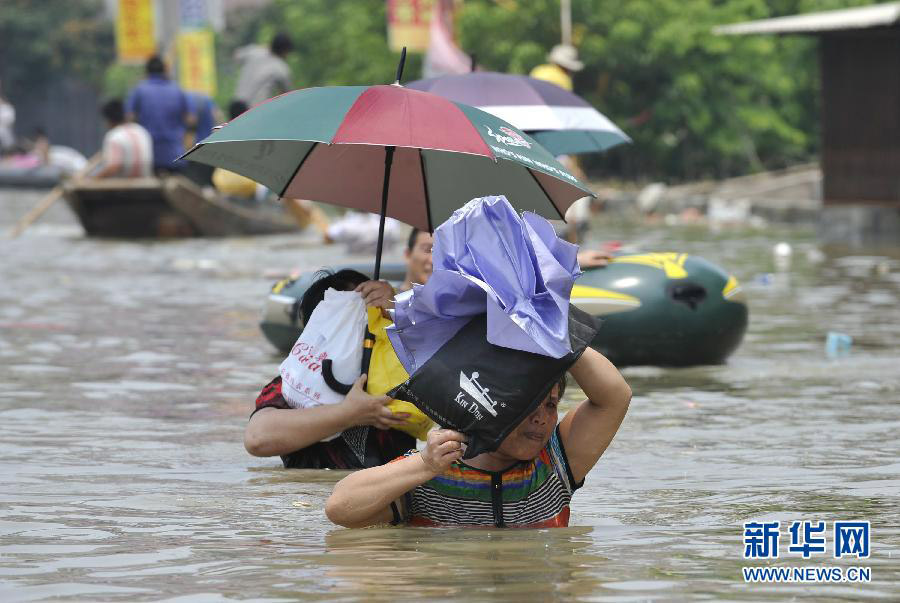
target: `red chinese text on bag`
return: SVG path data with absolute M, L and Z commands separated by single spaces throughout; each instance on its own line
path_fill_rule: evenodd
M 341 402 L 345 394 L 333 390 L 326 382 L 322 369 L 324 360 L 330 360 L 333 375 L 340 383 L 351 384 L 361 375 L 362 346 L 366 324 L 366 313 L 363 299 L 358 292 L 328 289 L 308 320 L 303 331 L 288 355 L 281 364 L 282 394 L 292 408 L 305 408 Z

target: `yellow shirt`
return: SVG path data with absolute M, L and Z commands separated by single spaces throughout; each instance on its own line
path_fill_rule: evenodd
M 212 180 L 213 184 L 218 191 L 224 194 L 252 198 L 255 196 L 257 183 L 255 181 L 230 171 L 221 168 L 217 168 L 213 171 Z
M 572 79 L 564 69 L 555 64 L 542 64 L 534 68 L 530 73 L 530 77 L 547 81 L 552 83 L 571 92 L 573 88 Z

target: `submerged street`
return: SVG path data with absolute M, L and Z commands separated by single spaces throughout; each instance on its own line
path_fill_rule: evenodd
M 489 531 L 398 528 L 345 530 L 328 523 L 321 508 L 341 472 L 284 470 L 279 460 L 253 458 L 242 448 L 242 432 L 259 389 L 275 375 L 281 359 L 256 326 L 273 274 L 369 259 L 319 245 L 313 234 L 147 242 L 87 239 L 63 201 L 19 239 L 0 242 L 0 600 L 155 600 L 192 595 L 192 600 L 398 599 L 455 600 L 523 600 L 527 598 L 605 601 L 726 600 L 896 600 L 900 586 L 900 347 L 900 249 L 891 256 L 819 248 L 812 230 L 774 226 L 759 230 L 597 223 L 590 236 L 598 242 L 616 240 L 641 251 L 677 251 L 700 255 L 737 275 L 748 297 L 751 321 L 743 343 L 725 365 L 675 369 L 632 367 L 622 371 L 635 394 L 622 430 L 574 498 L 569 529 Z M 743 521 L 870 520 L 873 553 L 865 563 L 822 557 L 782 556 L 777 565 L 870 566 L 872 584 L 747 586 L 741 578 Z M 0 190 L 0 227 L 4 232 L 40 198 L 40 192 Z M 849 356 L 829 359 L 823 349 L 829 330 L 853 336 Z M 793 260 L 788 270 L 776 271 L 771 249 L 782 240 L 792 244 Z M 561 410 L 581 399 L 572 387 Z M 397 248 L 384 261 L 400 260 Z

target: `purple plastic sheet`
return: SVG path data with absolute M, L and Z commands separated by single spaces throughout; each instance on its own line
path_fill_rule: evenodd
M 397 296 L 393 313 L 394 324 L 386 330 L 400 361 L 410 375 L 423 364 L 475 315 L 487 313 L 487 340 L 494 345 L 560 358 L 571 351 L 568 329 L 568 312 L 570 293 L 575 280 L 581 274 L 577 261 L 577 247 L 558 238 L 548 220 L 529 212 L 520 216 L 502 195 L 471 200 L 434 231 L 433 263 L 434 271 L 427 283 Z

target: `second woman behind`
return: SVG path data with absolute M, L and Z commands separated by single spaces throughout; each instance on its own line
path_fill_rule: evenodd
M 250 454 L 261 457 L 280 456 L 286 468 L 335 469 L 357 469 L 380 465 L 415 447 L 415 438 L 394 428 L 401 426 L 408 416 L 402 413 L 394 413 L 386 407 L 393 400 L 386 396 L 372 396 L 365 392 L 366 375 L 362 375 L 342 402 L 332 405 L 298 409 L 291 408 L 282 394 L 280 375 L 266 385 L 256 400 L 256 406 L 245 429 L 244 446 Z M 323 277 L 312 284 L 300 301 L 300 312 L 304 322 L 322 300 L 327 289 L 359 292 L 368 307 L 390 308 L 394 292 L 387 282 L 369 280 L 364 274 L 351 270 L 343 270 L 334 273 L 323 272 Z M 320 440 L 340 431 L 342 436 L 326 442 Z

